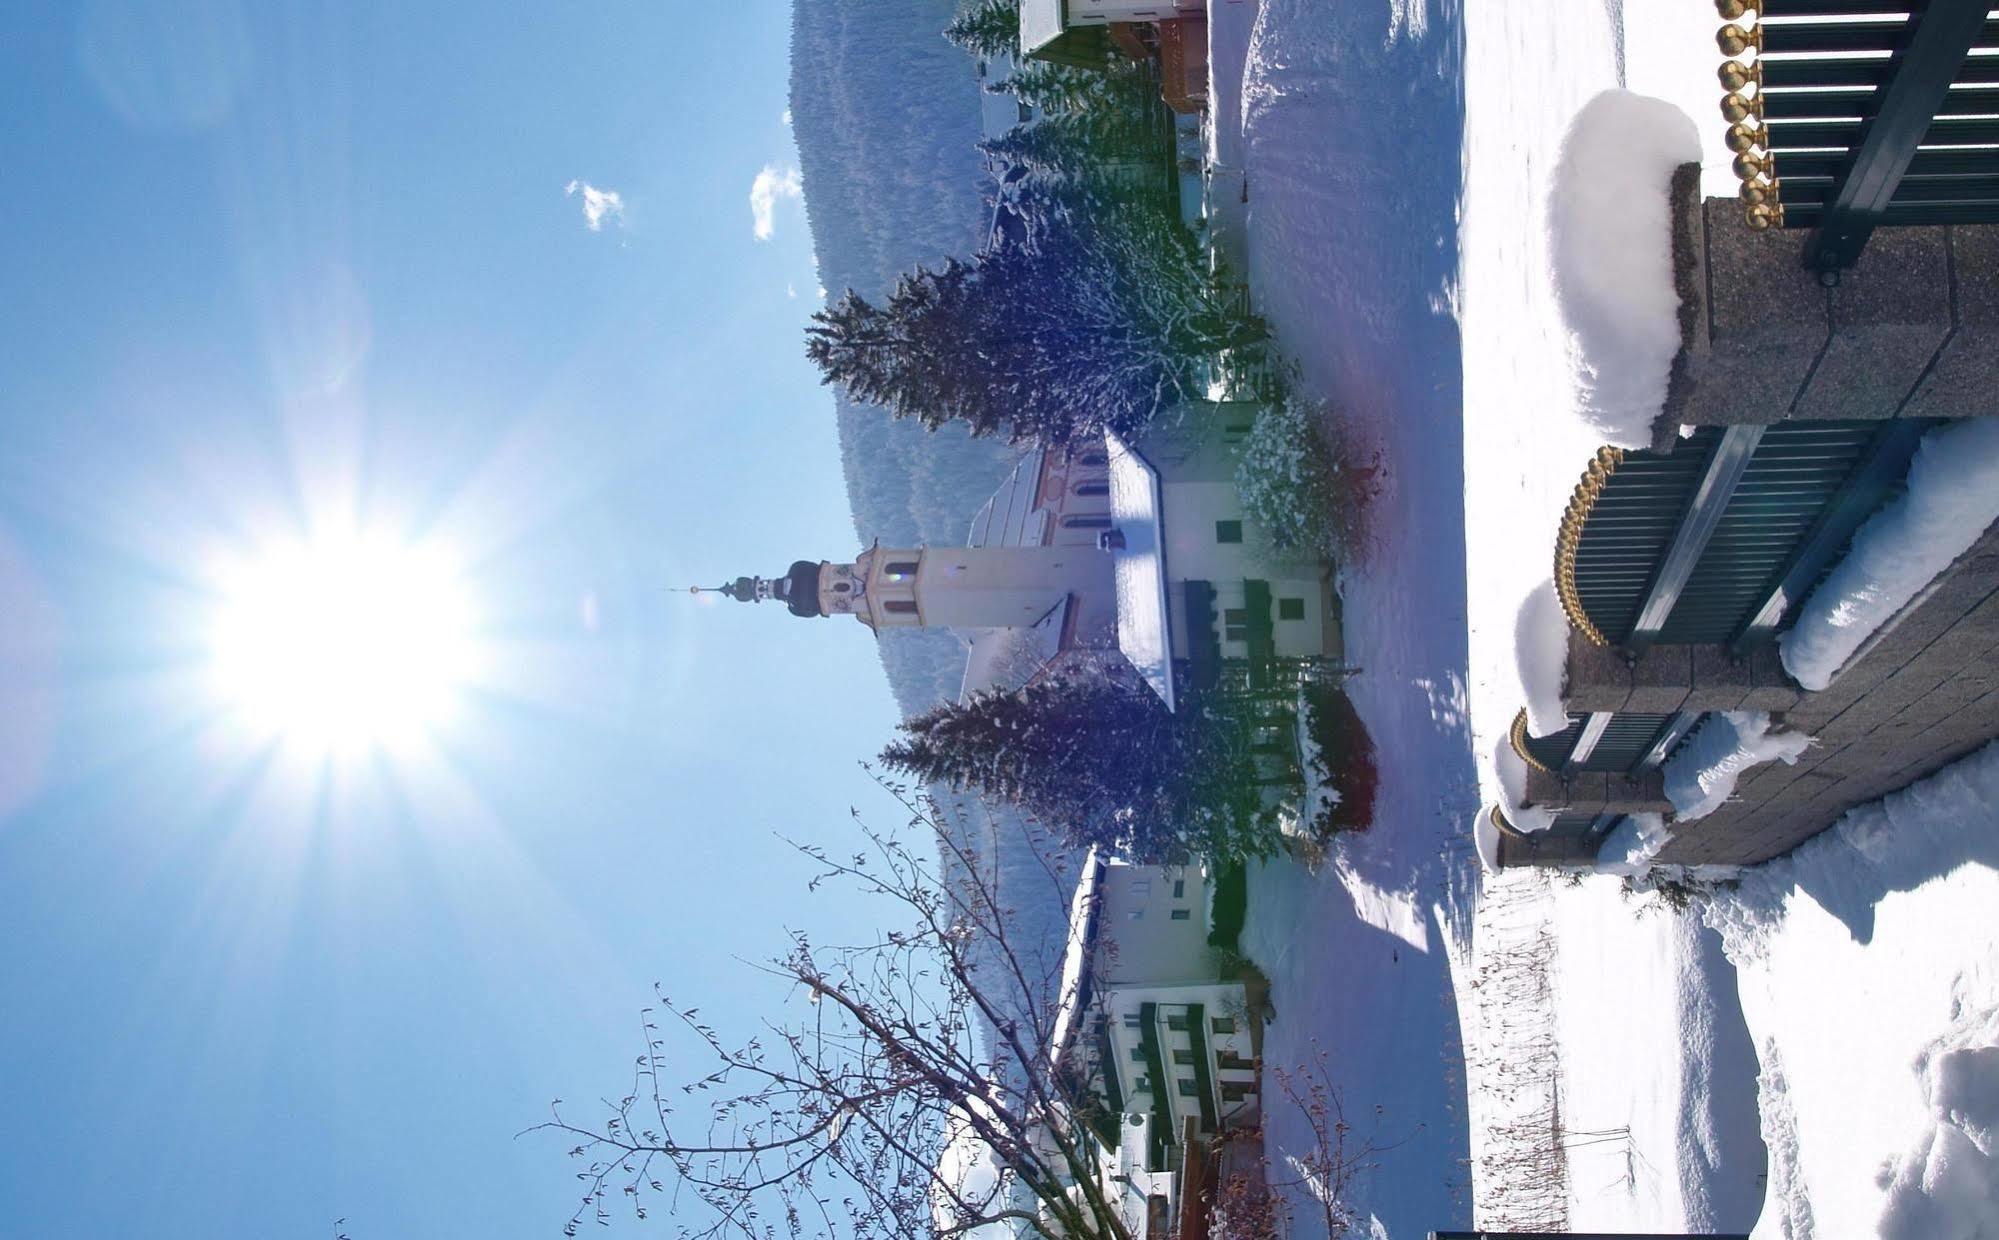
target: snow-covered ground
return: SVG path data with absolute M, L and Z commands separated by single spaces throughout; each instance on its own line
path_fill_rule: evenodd
M 1879 1235 L 1889 1240 L 1975 1240 L 1999 1235 L 1999 808 L 1999 746 L 1990 746 L 1937 775 L 1849 815 L 1794 853 L 1748 872 L 1738 888 L 1721 893 L 1703 909 L 1739 972 L 1743 1005 L 1761 1062 L 1762 1127 L 1770 1152 L 1770 1202 L 1755 1230 L 1756 1240 L 1799 1240 L 1811 1236 Z
M 1478 803 L 1464 700 L 1464 516 L 1460 501 L 1460 360 L 1451 294 L 1456 282 L 1459 169 L 1453 157 L 1460 130 L 1460 31 L 1456 17 L 1407 4 L 1264 0 L 1259 13 L 1244 5 L 1215 6 L 1215 20 L 1254 23 L 1217 33 L 1210 46 L 1245 48 L 1241 90 L 1250 283 L 1258 305 L 1316 393 L 1332 401 L 1334 429 L 1364 457 L 1380 451 L 1386 474 L 1370 518 L 1379 543 L 1362 561 L 1341 566 L 1347 656 L 1366 670 L 1348 686 L 1362 720 L 1379 743 L 1380 787 L 1373 829 L 1344 839 L 1317 876 L 1286 863 L 1252 872 L 1244 949 L 1271 975 L 1276 1013 L 1263 1045 L 1268 1069 L 1307 1065 L 1323 1050 L 1354 1135 L 1381 1150 L 1353 1187 L 1364 1235 L 1412 1237 L 1471 1221 L 1468 1144 L 1453 973 L 1468 947 L 1477 865 L 1464 830 Z M 1307 1137 L 1303 1116 L 1267 1094 L 1266 1133 L 1275 1153 L 1301 1153 Z M 1310 1236 L 1310 1210 L 1299 1210 L 1300 1235 Z M 1235 67 L 1216 64 L 1219 89 Z
M 1710 4 L 1571 0 L 1463 6 L 1451 0 L 1267 0 L 1218 6 L 1212 49 L 1241 49 L 1240 116 L 1249 275 L 1256 301 L 1351 449 L 1381 459 L 1384 486 L 1368 517 L 1374 545 L 1341 570 L 1353 696 L 1381 756 L 1375 826 L 1343 840 L 1321 874 L 1275 865 L 1253 872 L 1244 948 L 1271 974 L 1276 1014 L 1265 1043 L 1265 1063 L 1282 1069 L 1325 1050 L 1359 1135 L 1387 1147 L 1354 1188 L 1372 1237 L 1542 1218 L 1581 1231 L 1747 1230 L 1767 1239 L 1878 1234 L 1949 1237 L 1999 1234 L 1975 1214 L 1938 1215 L 1905 1186 L 1927 1182 L 1990 1205 L 1999 1095 L 1994 999 L 1998 787 L 1974 810 L 1920 801 L 1861 813 L 1866 823 L 1756 872 L 1703 916 L 1626 892 L 1619 878 L 1506 874 L 1478 882 L 1469 835 L 1478 808 L 1501 797 L 1493 755 L 1526 695 L 1514 650 L 1523 599 L 1547 580 L 1559 514 L 1605 431 L 1586 421 L 1587 374 L 1556 290 L 1553 194 L 1605 158 L 1575 147 L 1567 183 L 1556 175 L 1573 122 L 1593 98 L 1618 87 L 1669 101 L 1694 120 L 1708 194 L 1735 192 L 1716 108 L 1714 14 Z M 1267 1128 L 1274 1153 L 1299 1153 L 1305 1126 L 1273 1100 Z M 1516 1191 L 1537 1169 L 1548 1171 L 1543 1201 Z M 1216 90 L 1232 90 L 1230 55 L 1216 55 Z M 1879 842 L 1891 819 L 1900 869 Z

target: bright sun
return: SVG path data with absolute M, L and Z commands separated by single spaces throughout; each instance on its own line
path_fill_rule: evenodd
M 324 538 L 269 548 L 222 571 L 211 639 L 216 686 L 224 702 L 257 734 L 277 736 L 315 751 L 332 752 L 399 746 L 447 725 L 475 671 L 470 600 L 448 555 L 374 536 Z

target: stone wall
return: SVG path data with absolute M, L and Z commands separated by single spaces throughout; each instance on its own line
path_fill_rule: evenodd
M 1659 860 L 1676 863 L 1751 863 L 1777 856 L 1832 824 L 1846 809 L 1912 783 L 1999 736 L 1999 524 L 1854 658 L 1824 692 L 1803 693 L 1781 722 L 1818 738 L 1793 767 L 1775 763 L 1753 769 L 1738 783 L 1736 797 L 1717 812 L 1680 829 Z
M 1876 229 L 1858 263 L 1829 288 L 1802 264 L 1809 229 L 1751 231 L 1736 199 L 1698 199 L 1697 180 L 1677 180 L 1674 250 L 1682 306 L 1682 344 L 1666 404 L 1655 428 L 1656 447 L 1669 448 L 1680 426 L 1909 416 L 1954 417 L 1999 414 L 1999 224 Z

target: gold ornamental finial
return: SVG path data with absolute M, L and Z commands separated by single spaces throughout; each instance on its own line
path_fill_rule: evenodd
M 1721 27 L 1716 36 L 1717 45 L 1724 56 L 1735 57 L 1750 49 L 1761 51 L 1763 38 L 1761 25 L 1749 30 L 1734 24 Z
M 1753 117 L 1761 120 L 1763 105 L 1760 94 L 1752 98 L 1732 91 L 1722 99 L 1719 108 L 1724 119 L 1731 122 L 1740 122 Z
M 1750 66 L 1736 60 L 1730 60 L 1723 63 L 1716 72 L 1723 89 L 1732 92 L 1739 92 L 1747 85 L 1753 82 L 1760 86 L 1761 80 L 1760 62 L 1758 66 Z
M 1763 203 L 1748 207 L 1745 213 L 1747 224 L 1752 230 L 1763 231 L 1775 227 L 1781 227 L 1784 220 L 1783 205 Z
M 1766 156 L 1751 151 L 1738 154 L 1733 161 L 1732 165 L 1735 176 L 1744 181 L 1751 181 L 1757 179 L 1766 173 L 1773 173 L 1774 169 L 1771 161 Z
M 1715 0 L 1715 7 L 1719 16 L 1728 21 L 1735 21 L 1756 10 L 1751 0 Z
M 1730 126 L 1725 139 L 1726 145 L 1732 150 L 1739 153 L 1747 152 L 1756 148 L 1767 148 L 1769 140 L 1768 128 L 1760 124 L 1752 125 L 1746 122 L 1740 122 Z

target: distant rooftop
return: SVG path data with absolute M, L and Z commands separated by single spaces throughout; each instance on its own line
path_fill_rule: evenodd
M 1170 710 L 1175 709 L 1166 570 L 1161 525 L 1160 481 L 1154 468 L 1114 432 L 1105 432 L 1114 531 L 1122 537 L 1122 545 L 1112 548 L 1117 612 L 1118 648 Z

